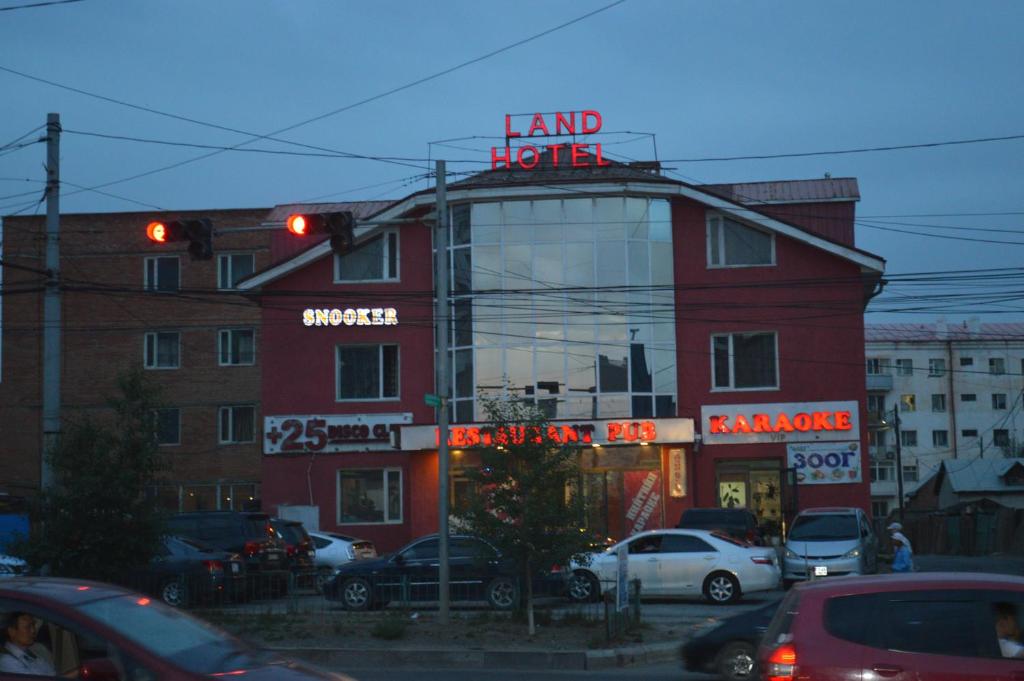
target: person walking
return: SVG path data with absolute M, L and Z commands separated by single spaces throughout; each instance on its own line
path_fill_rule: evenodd
M 903 526 L 898 522 L 894 522 L 888 525 L 887 529 L 890 533 L 890 536 L 892 540 L 898 539 L 907 549 L 913 555 L 913 548 L 911 543 L 902 532 Z
M 895 553 L 892 565 L 892 570 L 894 573 L 903 572 L 912 572 L 914 571 L 911 553 L 908 546 L 903 543 L 900 539 L 894 537 L 893 542 L 895 549 Z

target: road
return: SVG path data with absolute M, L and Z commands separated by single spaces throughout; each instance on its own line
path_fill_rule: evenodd
M 643 679 L 647 681 L 712 681 L 717 677 L 683 671 L 678 664 L 649 665 L 590 671 L 551 671 L 495 670 L 411 669 L 382 670 L 378 669 L 371 670 L 354 668 L 332 670 L 345 673 L 359 681 L 478 681 L 484 677 L 489 681 L 571 681 L 578 680 L 607 681 L 613 679 Z

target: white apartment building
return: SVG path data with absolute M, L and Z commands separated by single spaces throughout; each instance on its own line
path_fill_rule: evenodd
M 959 323 L 939 322 L 924 324 L 869 324 L 865 325 L 871 468 L 871 491 L 873 516 L 884 517 L 897 506 L 897 441 L 894 408 L 899 410 L 899 439 L 905 497 L 932 476 L 944 459 L 1004 458 L 1024 455 L 1024 323 L 980 323 L 976 318 Z

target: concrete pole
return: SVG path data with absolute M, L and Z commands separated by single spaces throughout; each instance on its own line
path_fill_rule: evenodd
M 896 444 L 896 473 L 898 500 L 899 518 L 899 523 L 904 524 L 904 490 L 902 465 L 901 442 L 900 420 L 899 413 L 899 400 L 894 405 L 894 420 Z
M 449 328 L 450 318 L 448 302 L 449 274 L 448 262 L 449 224 L 446 190 L 446 164 L 444 160 L 436 160 L 436 202 L 435 241 L 437 269 L 435 326 L 436 340 L 436 386 L 440 400 L 438 411 L 439 443 L 438 447 L 439 505 L 439 621 L 443 626 L 450 622 L 449 525 L 449 450 L 448 443 L 449 405 Z
M 54 483 L 52 467 L 47 456 L 58 445 L 61 428 L 60 412 L 61 408 L 62 336 L 60 274 L 59 226 L 60 222 L 59 140 L 61 129 L 59 113 L 48 113 L 47 121 L 46 201 L 47 205 L 46 230 L 45 265 L 47 272 L 43 304 L 43 363 L 42 416 L 43 434 L 40 482 L 41 490 L 48 490 Z

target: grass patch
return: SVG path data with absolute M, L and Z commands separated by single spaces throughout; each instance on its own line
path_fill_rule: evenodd
M 408 627 L 408 622 L 402 617 L 389 616 L 374 624 L 370 631 L 371 636 L 385 640 L 396 640 L 404 637 Z

